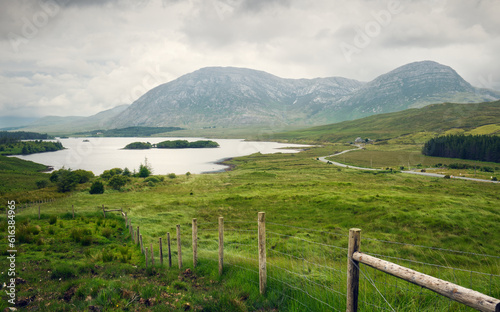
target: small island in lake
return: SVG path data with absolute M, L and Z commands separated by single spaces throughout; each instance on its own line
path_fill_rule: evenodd
M 125 146 L 124 149 L 149 149 L 153 147 L 153 146 L 151 143 L 147 142 L 134 142 Z
M 134 142 L 127 145 L 124 149 L 142 149 L 159 148 L 172 149 L 195 148 L 216 148 L 220 145 L 216 142 L 208 140 L 202 140 L 191 142 L 184 140 L 173 140 L 171 141 L 164 141 L 156 144 L 152 144 L 148 142 Z

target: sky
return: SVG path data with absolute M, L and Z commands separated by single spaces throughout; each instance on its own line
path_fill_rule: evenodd
M 257 69 L 285 78 L 308 78 L 340 76 L 365 82 L 405 64 L 417 61 L 432 60 L 451 67 L 474 86 L 500 90 L 500 1 L 492 0 L 134 0 L 0 0 L 0 116 L 42 117 L 47 115 L 68 116 L 88 116 L 122 104 L 129 104 L 152 88 L 204 67 L 213 66 L 231 66 Z

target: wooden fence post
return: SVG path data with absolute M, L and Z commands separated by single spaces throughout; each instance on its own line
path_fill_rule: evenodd
M 145 249 L 146 252 L 144 253 L 145 255 L 145 260 L 146 270 L 148 267 L 148 255 L 147 246 Z
M 137 226 L 137 245 L 140 245 L 140 235 L 139 226 Z M 141 249 L 142 251 L 142 248 Z
M 351 228 L 349 231 L 348 252 L 347 275 L 347 293 L 346 312 L 357 312 L 358 304 L 359 282 L 359 262 L 353 259 L 353 254 L 360 250 L 360 241 L 361 237 L 360 234 L 361 230 L 356 228 Z
M 151 253 L 151 264 L 153 268 L 154 266 L 154 253 L 153 244 L 151 241 L 150 245 Z
M 181 237 L 180 228 L 180 224 L 178 224 L 177 226 L 176 224 L 177 240 L 178 258 L 178 264 L 180 270 L 182 267 L 182 260 L 181 243 Z
M 192 220 L 192 240 L 193 258 L 193 268 L 195 268 L 197 264 L 197 220 L 198 219 L 194 218 Z
M 173 267 L 172 266 L 171 251 L 171 245 L 170 234 L 171 233 L 167 232 L 167 244 L 168 254 L 168 258 L 169 268 Z
M 218 236 L 219 246 L 218 251 L 219 275 L 222 275 L 223 271 L 224 248 L 224 224 L 223 217 L 219 217 L 218 220 Z
M 144 254 L 144 251 L 145 253 L 142 237 L 142 233 L 139 237 L 140 243 L 140 248 L 142 253 Z
M 72 217 L 74 220 L 74 205 L 72 205 Z
M 259 262 L 259 285 L 260 295 L 264 295 L 266 291 L 267 281 L 266 258 L 266 244 L 265 221 L 265 212 L 258 212 L 258 240 Z
M 159 241 L 159 246 L 160 262 L 161 266 L 163 266 L 163 254 L 162 243 L 162 239 L 160 236 Z
M 106 217 L 105 212 L 105 208 L 103 204 L 102 207 L 104 219 Z
M 38 205 L 38 218 L 41 219 L 40 205 Z

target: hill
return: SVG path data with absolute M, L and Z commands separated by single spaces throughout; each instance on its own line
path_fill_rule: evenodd
M 98 129 L 107 128 L 109 120 L 126 109 L 130 105 L 120 105 L 88 117 L 80 116 L 69 116 L 65 117 L 53 116 L 47 116 L 36 120 L 28 125 L 22 127 L 22 130 L 26 130 L 39 132 L 56 133 L 71 133 L 79 131 L 88 131 Z
M 332 142 L 353 141 L 356 137 L 368 138 L 376 140 L 384 140 L 421 132 L 429 132 L 439 134 L 449 131 L 456 132 L 462 132 L 469 131 L 476 134 L 480 130 L 487 132 L 482 134 L 498 133 L 499 127 L 493 126 L 500 122 L 500 101 L 475 104 L 455 104 L 449 103 L 429 105 L 418 109 L 410 109 L 398 112 L 370 116 L 356 120 L 315 127 L 307 129 L 276 134 L 273 138 L 280 139 Z
M 218 127 L 229 128 L 262 125 L 277 127 L 317 125 L 353 119 L 375 114 L 399 111 L 414 107 L 421 107 L 429 104 L 455 101 L 460 102 L 481 102 L 500 99 L 500 93 L 476 88 L 470 85 L 451 68 L 431 61 L 423 61 L 405 65 L 366 83 L 339 77 L 308 79 L 284 79 L 265 72 L 245 68 L 221 67 L 204 68 L 152 89 L 115 117 L 111 119 L 109 127 L 114 128 L 130 126 L 177 126 L 187 128 Z

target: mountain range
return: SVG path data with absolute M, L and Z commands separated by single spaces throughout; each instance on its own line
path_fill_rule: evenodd
M 500 92 L 473 87 L 450 67 L 431 61 L 422 61 L 405 65 L 380 76 L 369 82 L 365 82 L 339 77 L 307 79 L 284 79 L 262 71 L 243 68 L 225 67 L 211 67 L 203 68 L 156 87 L 146 93 L 130 105 L 124 105 L 85 119 L 71 120 L 66 125 L 59 123 L 56 128 L 65 129 L 70 127 L 76 130 L 88 130 L 98 123 L 101 129 L 122 128 L 132 126 L 173 126 L 193 129 L 206 127 L 235 128 L 262 126 L 273 126 L 280 127 L 293 126 L 297 127 L 326 124 L 355 119 L 376 114 L 400 111 L 410 108 L 419 108 L 430 104 L 446 102 L 465 103 L 476 103 L 500 99 Z M 38 121 L 27 128 L 39 128 L 42 121 Z

